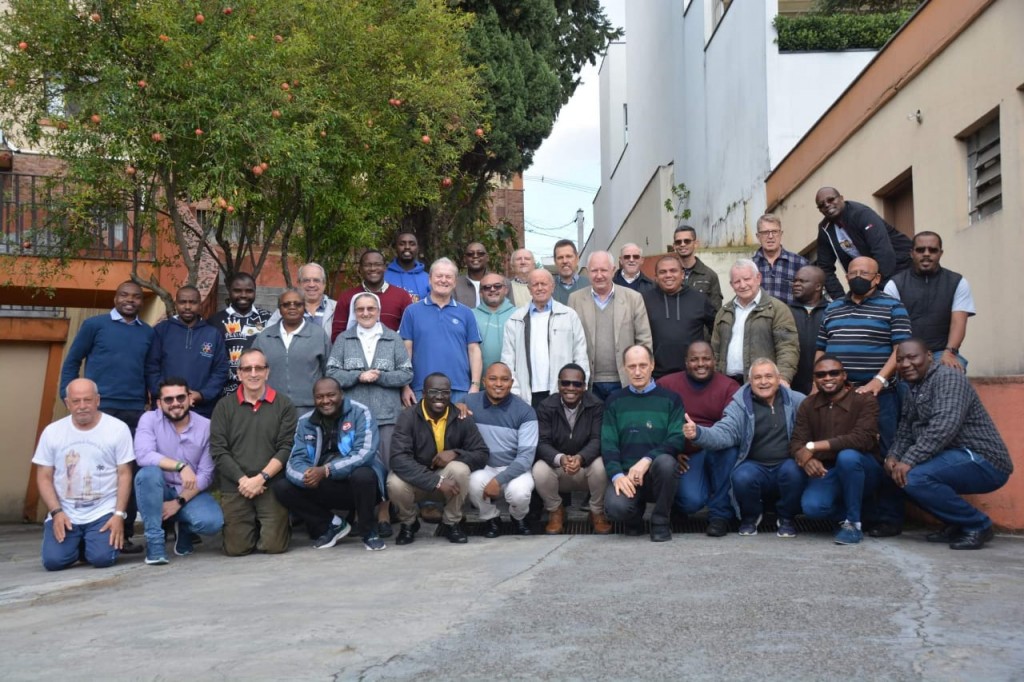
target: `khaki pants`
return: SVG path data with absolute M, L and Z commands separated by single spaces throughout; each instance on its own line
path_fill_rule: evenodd
M 282 553 L 288 549 L 290 538 L 289 514 L 286 508 L 281 505 L 268 486 L 264 493 L 253 499 L 249 499 L 236 492 L 221 492 L 221 505 L 224 517 L 223 536 L 223 546 L 225 554 L 229 556 L 240 556 L 249 554 L 256 550 L 268 553 Z
M 608 481 L 602 458 L 598 457 L 588 466 L 582 468 L 573 475 L 567 475 L 562 467 L 553 467 L 541 460 L 535 462 L 532 470 L 536 489 L 543 501 L 545 510 L 550 512 L 562 505 L 559 493 L 580 490 L 589 491 L 591 497 L 589 505 L 593 514 L 604 514 L 604 502 Z
M 454 480 L 459 488 L 459 493 L 448 500 L 440 490 L 425 490 L 412 486 L 393 473 L 388 474 L 387 485 L 390 502 L 396 507 L 401 524 L 410 525 L 416 520 L 418 502 L 428 500 L 444 503 L 443 521 L 447 524 L 452 525 L 460 522 L 463 517 L 462 509 L 468 493 L 470 473 L 468 466 L 462 462 L 452 461 L 440 472 L 447 478 Z

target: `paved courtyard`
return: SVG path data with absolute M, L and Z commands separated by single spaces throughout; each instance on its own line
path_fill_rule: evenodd
M 671 543 L 653 544 L 645 538 L 580 536 L 472 538 L 460 547 L 422 531 L 414 544 L 371 554 L 354 538 L 328 550 L 312 550 L 301 533 L 288 554 L 230 559 L 220 555 L 217 541 L 209 539 L 193 555 L 160 567 L 145 566 L 141 555 L 122 557 L 113 569 L 76 568 L 50 575 L 39 566 L 39 526 L 0 526 L 0 678 L 7 680 L 207 680 L 230 679 L 331 680 L 677 679 L 774 680 L 867 679 L 906 680 L 1007 680 L 1024 678 L 1024 538 L 1000 536 L 982 552 L 956 552 L 923 542 L 923 530 L 847 548 L 833 545 L 826 533 L 807 533 L 788 541 L 769 535 L 712 539 L 697 533 L 677 534 Z

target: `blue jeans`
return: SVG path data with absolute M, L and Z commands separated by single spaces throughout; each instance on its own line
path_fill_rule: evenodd
M 910 469 L 904 491 L 918 505 L 947 524 L 959 527 L 966 531 L 983 531 L 992 525 L 988 516 L 964 500 L 958 495 L 987 493 L 1002 487 L 1008 479 L 1008 474 L 999 471 L 986 460 L 966 448 L 944 450 L 929 460 Z
M 675 506 L 687 514 L 694 514 L 707 504 L 709 511 L 709 518 L 720 518 L 728 520 L 735 516 L 730 496 L 730 478 L 738 456 L 738 449 L 733 447 L 718 451 L 709 451 L 703 450 L 689 456 L 689 470 L 679 478 L 675 499 Z
M 941 362 L 941 359 L 945 351 L 943 350 L 933 352 L 933 364 L 937 364 Z M 966 372 L 968 362 L 963 356 L 957 353 L 956 358 Z
M 882 466 L 874 457 L 856 450 L 847 449 L 839 452 L 834 467 L 822 478 L 810 478 L 805 474 L 806 485 L 802 498 L 802 506 L 804 514 L 811 518 L 820 518 L 842 521 L 860 522 L 864 495 L 872 495 L 885 475 Z
M 164 501 L 175 499 L 180 495 L 175 487 L 166 482 L 161 469 L 157 466 L 141 467 L 135 478 L 135 489 L 139 510 L 142 516 L 147 545 L 154 547 L 162 547 L 165 541 L 165 533 L 162 527 L 162 510 Z M 205 535 L 214 535 L 223 528 L 223 516 L 221 508 L 208 492 L 201 492 L 194 497 L 171 519 L 182 524 L 181 532 Z
M 594 382 L 591 389 L 592 393 L 601 401 L 606 401 L 613 391 L 619 390 L 623 386 L 618 382 Z
M 883 476 L 878 488 L 876 496 L 871 496 L 864 504 L 864 520 L 892 524 L 901 527 L 905 514 L 905 497 L 889 476 Z M 902 403 L 900 391 L 891 389 L 880 392 L 877 397 L 879 409 L 878 421 L 880 450 L 884 459 L 895 440 Z M 903 384 L 897 385 L 902 388 Z
M 105 568 L 114 564 L 119 555 L 119 550 L 110 545 L 110 530 L 101 532 L 100 528 L 111 518 L 112 514 L 108 514 L 88 524 L 74 524 L 71 529 L 67 530 L 63 542 L 57 542 L 53 532 L 53 523 L 50 518 L 45 522 L 41 554 L 43 567 L 50 572 L 67 568 L 82 559 L 97 568 Z
M 801 496 L 804 486 L 804 474 L 794 460 L 788 459 L 779 464 L 772 465 L 746 460 L 737 465 L 731 476 L 734 494 L 740 509 L 741 519 L 754 519 L 763 513 L 765 499 L 777 496 L 776 511 L 781 519 L 792 519 L 799 513 Z

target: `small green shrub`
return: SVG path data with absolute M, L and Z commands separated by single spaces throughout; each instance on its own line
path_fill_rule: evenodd
M 853 49 L 879 49 L 909 18 L 914 10 L 907 10 L 878 14 L 810 14 L 799 16 L 789 16 L 777 15 L 773 20 L 780 52 L 811 51 L 837 51 Z

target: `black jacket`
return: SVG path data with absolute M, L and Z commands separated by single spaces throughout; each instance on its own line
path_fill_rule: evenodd
M 633 290 L 642 295 L 651 290 L 656 288 L 656 284 L 641 272 L 637 278 L 632 282 L 627 282 L 623 276 L 621 268 L 617 269 L 613 277 L 613 283 Z
M 433 468 L 432 461 L 437 452 L 432 428 L 423 415 L 422 402 L 407 408 L 398 416 L 392 437 L 390 466 L 392 471 L 406 483 L 425 490 L 434 490 L 440 480 L 440 473 Z M 481 468 L 488 462 L 489 450 L 472 417 L 458 419 L 456 410 L 449 406 L 443 449 L 457 451 L 456 461 L 463 462 L 473 471 Z
M 543 400 L 536 410 L 538 420 L 539 440 L 536 452 L 538 460 L 542 460 L 555 467 L 555 457 L 559 454 L 581 455 L 584 467 L 588 466 L 601 454 L 600 449 L 601 428 L 604 410 L 604 403 L 587 390 L 582 396 L 575 427 L 571 429 L 565 416 L 560 395 L 554 394 Z
M 886 222 L 868 206 L 847 200 L 838 220 L 861 256 L 870 257 L 877 261 L 882 278 L 879 288 L 896 273 L 911 266 L 910 254 L 912 241 Z M 845 271 L 853 258 L 838 244 L 835 223 L 826 218 L 819 223 L 817 246 L 817 264 L 826 273 L 825 289 L 833 299 L 841 298 L 846 292 L 836 276 L 836 264 L 837 258 Z

